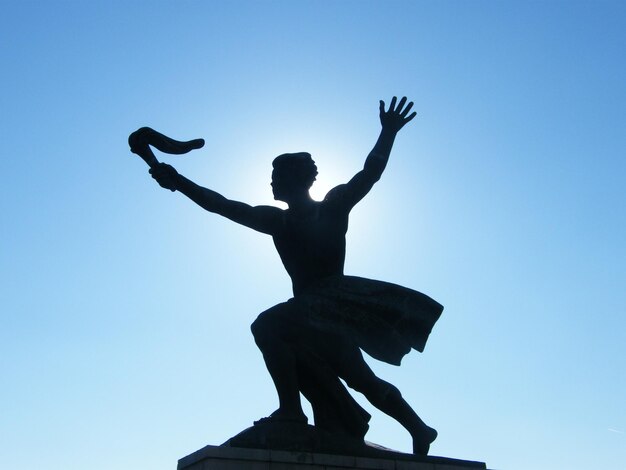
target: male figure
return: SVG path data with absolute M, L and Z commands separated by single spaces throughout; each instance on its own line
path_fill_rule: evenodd
M 363 393 L 372 404 L 401 423 L 412 435 L 414 453 L 426 455 L 437 433 L 425 424 L 405 401 L 396 387 L 376 377 L 362 357 L 361 348 L 376 358 L 398 365 L 403 355 L 413 348 L 422 351 L 428 336 L 443 307 L 425 295 L 396 285 L 344 275 L 345 243 L 349 212 L 369 191 L 380 178 L 386 166 L 395 137 L 399 130 L 416 116 L 415 112 L 409 114 L 413 104 L 404 97 L 399 101 L 394 96 L 386 112 L 384 102 L 380 101 L 381 133 L 362 170 L 346 184 L 334 187 L 320 203 L 310 197 L 309 190 L 318 171 L 309 153 L 282 154 L 273 161 L 272 186 L 274 198 L 288 203 L 288 210 L 267 206 L 253 206 L 230 200 L 211 190 L 201 187 L 178 173 L 171 165 L 157 164 L 149 171 L 162 187 L 181 192 L 202 207 L 255 230 L 272 236 L 282 261 L 292 280 L 294 297 L 262 313 L 252 325 L 252 330 L 278 393 L 280 407 L 268 417 L 257 422 L 278 421 L 307 422 L 300 401 L 300 391 L 312 401 L 318 425 L 318 415 L 346 412 L 351 400 L 342 395 L 340 381 L 324 380 L 327 392 L 312 380 L 312 374 L 333 374 L 341 378 L 352 388 Z M 338 428 L 350 429 L 350 417 L 336 422 Z M 334 418 L 326 416 L 329 428 Z M 365 419 L 362 435 L 367 428 Z

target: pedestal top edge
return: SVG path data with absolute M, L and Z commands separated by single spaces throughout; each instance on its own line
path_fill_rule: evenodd
M 323 456 L 325 460 L 335 458 L 344 460 L 348 458 L 361 459 L 365 457 L 336 454 L 317 453 L 302 451 L 258 449 L 208 445 L 178 460 L 178 470 L 183 470 L 187 467 L 206 459 L 230 459 L 285 463 L 312 463 L 317 460 L 314 456 Z M 401 454 L 397 456 L 383 457 L 366 457 L 369 459 L 393 461 L 412 461 L 443 465 L 447 464 L 472 469 L 486 469 L 486 464 L 481 462 L 457 459 L 437 456 L 417 457 L 410 454 Z

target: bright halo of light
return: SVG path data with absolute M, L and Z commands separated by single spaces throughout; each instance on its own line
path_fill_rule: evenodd
M 310 190 L 311 197 L 320 202 L 332 188 L 338 185 L 347 183 L 362 168 L 365 157 L 359 158 L 352 155 L 353 149 L 347 148 L 341 137 L 314 129 L 309 129 L 305 132 L 287 129 L 277 138 L 275 130 L 260 126 L 254 132 L 245 142 L 239 143 L 235 154 L 243 156 L 238 160 L 240 166 L 233 183 L 231 196 L 254 205 L 265 204 L 286 208 L 286 204 L 273 199 L 270 183 L 273 159 L 280 154 L 287 153 L 306 152 L 310 153 L 318 168 L 318 174 Z M 227 160 L 225 166 L 233 162 Z M 226 149 L 232 153 L 233 149 Z
M 344 181 L 340 181 L 338 175 L 334 174 L 333 173 L 330 168 L 328 168 L 318 174 L 314 183 L 309 192 L 311 196 L 314 200 L 319 201 L 323 200 L 327 193 L 334 187 L 343 182 Z
M 338 185 L 347 183 L 354 174 L 358 172 L 361 168 L 356 168 L 350 169 L 349 162 L 340 159 L 335 151 L 327 151 L 324 149 L 318 149 L 314 154 L 312 151 L 312 157 L 318 168 L 318 174 L 314 183 L 310 190 L 310 195 L 314 200 L 321 201 L 331 189 Z

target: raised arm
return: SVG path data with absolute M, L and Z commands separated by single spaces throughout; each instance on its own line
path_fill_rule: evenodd
M 327 198 L 335 198 L 340 200 L 350 208 L 360 201 L 380 178 L 387 164 L 396 135 L 403 126 L 414 118 L 416 113 L 409 114 L 414 102 L 410 102 L 405 106 L 407 98 L 403 96 L 396 106 L 397 97 L 393 97 L 387 111 L 385 111 L 385 103 L 381 100 L 379 104 L 380 119 L 382 128 L 378 140 L 366 159 L 363 170 L 356 174 L 347 184 L 338 186 L 329 192 Z
M 282 222 L 282 210 L 271 206 L 258 206 L 254 207 L 241 202 L 230 200 L 216 192 L 198 185 L 180 174 L 170 165 L 161 163 L 150 169 L 150 174 L 161 186 L 172 191 L 179 191 L 206 210 L 223 216 L 231 220 L 260 232 L 272 235 L 279 229 Z

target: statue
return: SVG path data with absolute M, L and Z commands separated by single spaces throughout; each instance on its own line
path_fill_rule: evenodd
M 172 166 L 158 162 L 150 149 L 150 145 L 164 152 L 180 154 L 204 146 L 202 138 L 186 142 L 175 141 L 149 128 L 141 128 L 129 137 L 130 148 L 150 165 L 150 173 L 161 187 L 182 193 L 203 208 L 272 237 L 277 250 L 292 281 L 294 297 L 260 314 L 250 327 L 277 391 L 280 407 L 267 417 L 254 422 L 256 426 L 272 423 L 306 423 L 307 419 L 301 407 L 300 392 L 311 402 L 316 428 L 363 441 L 370 416 L 350 395 L 339 378 L 351 388 L 360 392 L 377 408 L 398 421 L 413 436 L 413 454 L 427 455 L 430 445 L 437 436 L 436 430 L 426 425 L 406 402 L 397 388 L 377 377 L 363 359 L 361 349 L 377 359 L 397 366 L 412 348 L 422 352 L 432 328 L 443 310 L 441 305 L 426 295 L 391 283 L 344 275 L 345 241 L 350 211 L 370 190 L 380 178 L 386 166 L 396 135 L 417 113 L 410 113 L 414 103 L 393 97 L 387 110 L 382 100 L 379 106 L 381 133 L 364 166 L 349 182 L 332 188 L 321 202 L 312 199 L 308 193 L 317 175 L 317 168 L 309 153 L 286 153 L 274 158 L 271 183 L 274 199 L 286 202 L 289 208 L 285 210 L 270 206 L 254 206 L 231 200 L 180 175 Z

